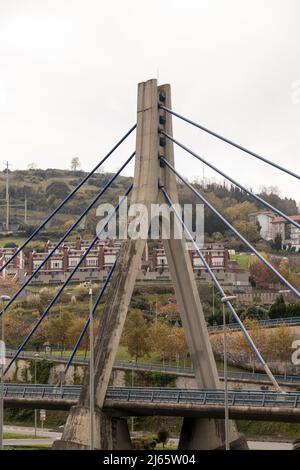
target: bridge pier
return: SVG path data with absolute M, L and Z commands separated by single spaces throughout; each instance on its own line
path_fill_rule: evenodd
M 122 418 L 112 417 L 105 414 L 100 409 L 96 408 L 94 416 L 94 450 L 128 450 L 132 449 L 131 441 L 127 421 Z M 82 406 L 74 406 L 71 410 L 66 424 L 62 439 L 54 442 L 52 450 L 89 450 L 89 408 Z
M 224 421 L 215 419 L 206 419 L 184 418 L 183 425 L 181 431 L 178 447 L 178 450 L 222 450 L 226 448 L 224 444 L 220 445 L 220 442 L 225 443 Z M 234 440 L 231 440 L 230 445 L 230 450 L 248 450 L 247 442 L 244 436 L 238 436 L 234 431 Z M 231 426 L 234 424 L 230 421 Z

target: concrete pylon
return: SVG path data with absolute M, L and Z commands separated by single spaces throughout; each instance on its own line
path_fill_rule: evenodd
M 183 325 L 197 383 L 199 388 L 221 388 L 212 349 L 210 342 L 205 319 L 191 262 L 185 243 L 185 238 L 175 239 L 174 223 L 176 223 L 173 216 L 171 223 L 170 238 L 163 240 L 165 250 Z M 184 418 L 179 444 L 179 449 L 188 450 L 215 449 L 224 447 L 225 438 L 224 421 L 213 419 L 198 419 Z M 165 188 L 174 204 L 178 204 L 178 195 L 175 175 L 171 171 L 160 169 L 159 184 Z M 235 425 L 231 420 L 230 425 L 230 436 L 231 448 L 248 448 L 245 439 L 238 435 Z M 160 128 L 170 135 L 173 135 L 171 115 L 160 108 Z M 168 138 L 160 149 L 160 153 L 174 167 L 174 157 L 173 144 Z M 172 110 L 170 85 L 159 86 L 160 95 L 164 101 L 165 106 Z M 164 202 L 164 198 L 160 192 L 160 203 Z
M 97 408 L 95 423 L 95 434 L 94 449 L 110 449 L 113 441 L 107 438 L 107 426 L 102 424 L 111 418 L 103 417 L 102 409 L 112 369 L 123 328 L 145 245 L 147 239 L 139 238 L 127 240 L 121 248 L 117 265 L 108 292 L 108 301 L 105 305 L 95 343 L 95 404 Z M 150 80 L 138 85 L 136 147 L 134 182 L 131 204 L 136 203 L 144 204 L 150 214 L 151 204 L 157 202 L 158 194 L 158 171 L 159 167 L 158 152 L 158 119 L 157 80 Z M 80 448 L 88 448 L 88 430 L 89 416 L 87 412 L 89 404 L 89 381 L 88 374 L 86 374 L 78 406 L 72 409 L 68 418 L 61 441 L 54 444 L 54 448 Z M 131 444 L 123 442 L 121 449 L 127 448 Z
M 109 381 L 141 260 L 147 237 L 127 240 L 121 248 L 116 268 L 107 294 L 108 300 L 105 305 L 95 343 L 95 417 L 94 448 L 107 450 L 120 449 L 129 449 L 131 445 L 126 421 L 105 415 L 102 410 Z M 173 164 L 173 145 L 169 142 L 161 142 L 158 133 L 159 126 L 172 135 L 172 118 L 158 108 L 159 99 L 163 99 L 167 106 L 171 107 L 171 95 L 169 85 L 158 87 L 156 79 L 138 84 L 136 152 L 134 184 L 131 202 L 143 204 L 150 215 L 151 204 L 163 202 L 159 190 L 159 185 L 165 186 L 173 201 L 177 202 L 176 180 L 171 173 L 160 166 L 158 156 L 162 155 Z M 165 248 L 189 348 L 199 387 L 218 388 L 220 385 L 200 300 L 190 260 L 186 250 L 184 241 L 172 238 L 164 241 Z M 55 442 L 53 449 L 87 449 L 89 444 L 89 379 L 87 370 L 78 405 L 71 409 L 61 440 Z M 222 421 L 203 419 L 184 420 L 179 447 L 183 449 L 212 449 L 221 448 L 224 444 L 224 425 Z M 240 443 L 234 424 L 231 422 L 230 441 Z M 151 221 L 148 216 L 148 229 Z

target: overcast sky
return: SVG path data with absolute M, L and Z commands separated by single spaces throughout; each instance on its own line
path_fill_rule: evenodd
M 299 173 L 300 131 L 300 0 L 288 0 L 122 0 L 106 2 L 100 0 L 0 0 L 0 167 L 8 159 L 12 169 L 25 168 L 33 162 L 42 168 L 69 168 L 72 157 L 78 156 L 85 171 L 91 169 L 98 160 L 135 121 L 137 82 L 157 77 L 160 83 L 172 83 L 173 109 Z M 300 200 L 299 182 L 253 159 L 176 120 L 174 124 L 174 135 L 181 141 L 249 187 L 257 189 L 261 186 L 277 186 L 282 194 Z M 202 164 L 176 149 L 176 166 L 188 178 L 202 177 Z M 115 170 L 135 146 L 133 137 L 105 166 L 105 171 Z M 205 170 L 205 177 L 215 177 L 212 171 Z M 132 174 L 132 166 L 123 174 Z

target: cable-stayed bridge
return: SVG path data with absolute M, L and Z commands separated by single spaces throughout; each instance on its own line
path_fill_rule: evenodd
M 178 146 L 189 154 L 221 175 L 260 204 L 272 211 L 299 230 L 300 225 L 286 214 L 270 204 L 219 169 L 190 148 L 173 137 L 172 117 L 179 119 L 239 150 L 249 157 L 255 158 L 293 178 L 300 179 L 298 174 L 214 132 L 174 111 L 171 104 L 171 92 L 169 84 L 158 86 L 156 80 L 150 80 L 138 85 L 137 121 L 97 165 L 59 205 L 5 263 L 0 271 L 4 269 L 69 201 L 112 154 L 132 133 L 136 130 L 136 146 L 132 153 L 103 187 L 39 265 L 7 303 L 0 314 L 4 315 L 44 265 L 77 227 L 131 161 L 135 158 L 134 182 L 129 187 L 103 226 L 59 289 L 10 360 L 4 372 L 8 371 L 26 347 L 98 240 L 109 224 L 119 211 L 127 196 L 131 195 L 131 204 L 140 204 L 149 211 L 152 204 L 167 204 L 171 217 L 170 237 L 162 239 L 164 246 L 196 379 L 199 391 L 195 393 L 218 397 L 221 413 L 214 413 L 210 405 L 206 415 L 197 413 L 191 406 L 189 415 L 184 414 L 183 408 L 177 410 L 184 418 L 179 445 L 179 449 L 215 449 L 224 447 L 225 443 L 232 448 L 247 448 L 244 437 L 238 435 L 234 422 L 230 419 L 229 426 L 224 428 L 223 411 L 228 409 L 230 393 L 225 382 L 225 392 L 220 390 L 220 382 L 209 339 L 201 302 L 188 255 L 185 249 L 185 240 L 174 236 L 175 227 L 179 227 L 193 246 L 222 299 L 224 305 L 230 311 L 272 384 L 276 389 L 276 399 L 268 401 L 269 409 L 275 412 L 281 399 L 284 403 L 288 403 L 288 399 L 238 315 L 232 303 L 214 274 L 178 209 L 177 180 L 192 192 L 195 198 L 205 205 L 273 274 L 296 298 L 300 299 L 300 292 L 210 203 L 202 192 L 198 190 L 176 170 L 174 160 L 174 146 Z M 112 393 L 108 385 L 146 240 L 140 233 L 140 237 L 125 240 L 119 255 L 97 297 L 92 309 L 93 316 L 100 302 L 104 301 L 104 310 L 94 344 L 94 356 L 91 360 L 96 373 L 91 377 L 87 372 L 76 406 L 72 407 L 61 440 L 54 444 L 56 449 L 86 449 L 91 441 L 91 447 L 101 449 L 130 448 L 130 438 L 126 421 L 112 411 L 112 407 L 107 407 L 107 396 Z M 159 414 L 160 408 L 158 402 L 151 400 L 151 408 L 132 391 L 129 395 L 127 415 L 139 407 L 139 413 Z M 89 326 L 90 317 L 86 323 L 65 366 L 67 371 Z M 270 395 L 260 393 L 259 398 L 265 404 Z M 294 396 L 294 408 L 298 410 L 298 396 Z M 152 223 L 148 218 L 146 229 L 147 234 Z M 155 396 L 155 389 L 137 393 L 151 393 Z M 91 407 L 90 398 L 95 396 L 95 404 Z M 176 412 L 170 406 L 167 411 L 172 415 Z M 224 329 L 224 346 L 226 349 L 226 329 Z M 182 395 L 177 394 L 179 407 Z M 161 233 L 165 227 L 161 218 Z M 234 419 L 233 404 L 230 417 Z

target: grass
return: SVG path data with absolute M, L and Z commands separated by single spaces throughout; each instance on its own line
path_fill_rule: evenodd
M 5 237 L 2 238 L 1 236 L 0 241 L 0 247 L 4 247 L 7 243 L 14 243 L 19 246 L 20 245 L 25 242 L 25 238 L 9 236 L 5 236 Z
M 35 436 L 31 434 L 25 434 L 9 432 L 4 432 L 3 437 L 5 439 L 31 439 L 35 438 Z M 36 438 L 44 438 L 44 436 L 36 436 Z
M 127 361 L 134 360 L 129 354 L 126 347 L 121 345 L 120 345 L 116 356 L 116 360 L 119 361 Z M 158 355 L 154 353 L 150 353 L 149 356 L 146 356 L 142 358 L 140 358 L 138 362 L 151 363 L 156 362 L 161 362 L 159 357 Z
M 250 421 L 245 420 L 241 421 L 236 421 L 237 425 L 238 431 L 246 435 L 247 438 L 267 438 L 271 437 L 278 439 L 283 439 L 294 440 L 300 437 L 300 423 L 290 423 L 255 421 Z
M 52 445 L 44 444 L 41 444 L 39 445 L 18 446 L 4 446 L 4 450 L 22 450 L 20 451 L 27 450 L 50 450 L 52 447 Z
M 230 259 L 236 261 L 238 261 L 237 262 L 241 268 L 246 269 L 248 269 L 251 261 L 251 255 L 245 254 L 237 254 L 233 255 L 230 255 Z

